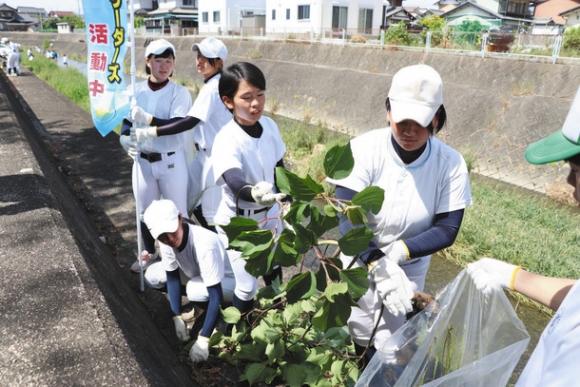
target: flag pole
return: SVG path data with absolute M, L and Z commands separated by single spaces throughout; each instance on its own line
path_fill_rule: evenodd
M 137 159 L 134 160 L 135 170 L 135 188 L 136 210 L 137 241 L 138 247 L 138 257 L 140 272 L 140 291 L 144 293 L 144 275 L 142 253 L 142 243 L 141 222 L 139 210 L 140 206 L 139 191 L 139 163 Z M 130 48 L 131 52 L 131 62 L 130 66 L 131 84 L 131 107 L 136 106 L 135 89 L 136 76 L 135 53 L 135 43 L 134 20 L 134 0 L 129 0 L 130 17 L 129 18 L 129 34 L 131 42 Z M 133 126 L 137 126 L 137 122 L 133 122 Z M 137 152 L 139 152 L 138 145 L 137 143 Z

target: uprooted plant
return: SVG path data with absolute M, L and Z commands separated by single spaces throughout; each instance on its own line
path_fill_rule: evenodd
M 367 271 L 361 268 L 344 268 L 338 256 L 339 251 L 353 257 L 367 248 L 374 234 L 366 225 L 368 212 L 378 213 L 382 204 L 384 191 L 377 187 L 369 187 L 357 194 L 351 201 L 345 202 L 324 194 L 324 187 L 309 176 L 302 178 L 279 167 L 276 171 L 277 187 L 294 199 L 281 215 L 286 226 L 278 238 L 269 230 L 261 230 L 256 221 L 246 218 L 233 218 L 229 225 L 223 227 L 229 238 L 231 248 L 240 251 L 246 260 L 246 271 L 257 277 L 270 273 L 274 267 L 298 266 L 301 270 L 285 283 L 275 281 L 273 285 L 260 289 L 257 295 L 259 306 L 243 317 L 233 306 L 223 311 L 225 321 L 233 325 L 228 336 L 220 333 L 212 335 L 211 346 L 219 350 L 218 357 L 245 368 L 241 378 L 251 385 L 262 383 L 270 385 L 278 383 L 290 386 L 354 386 L 359 375 L 358 358 L 355 354 L 346 325 L 352 308 L 368 288 Z M 325 156 L 324 167 L 327 176 L 339 179 L 349 175 L 354 165 L 350 144 L 331 148 Z M 325 238 L 325 233 L 338 226 L 340 213 L 358 226 L 337 240 Z M 315 257 L 307 262 L 306 257 L 309 252 Z

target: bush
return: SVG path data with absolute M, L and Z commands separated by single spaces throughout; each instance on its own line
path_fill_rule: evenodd
M 391 44 L 398 45 L 410 46 L 412 41 L 411 37 L 408 32 L 406 24 L 402 21 L 397 24 L 389 27 L 385 34 L 385 43 Z

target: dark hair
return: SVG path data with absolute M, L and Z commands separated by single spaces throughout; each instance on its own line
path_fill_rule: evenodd
M 564 161 L 569 162 L 571 162 L 575 164 L 580 165 L 580 153 L 578 154 L 577 154 L 564 160 Z
M 150 54 L 147 58 L 147 59 L 151 59 L 152 57 L 167 58 L 172 55 L 175 60 L 175 56 L 174 53 L 172 49 L 168 48 L 162 53 L 158 55 L 152 54 Z M 146 63 L 145 65 L 145 70 L 147 75 L 150 75 L 151 73 L 149 66 L 148 67 Z M 171 77 L 173 73 L 173 71 L 169 76 Z
M 248 62 L 239 62 L 231 65 L 223 71 L 219 83 L 219 92 L 220 98 L 226 97 L 231 100 L 233 100 L 241 82 L 245 81 L 257 88 L 261 90 L 266 90 L 266 81 L 263 73 L 258 67 Z
M 427 127 L 432 135 L 437 133 L 441 130 L 444 125 L 446 121 L 446 113 L 443 103 L 439 108 L 435 114 L 436 117 L 437 115 L 438 121 L 438 125 L 435 129 L 431 121 Z M 387 96 L 385 104 L 386 106 L 386 110 L 389 112 L 391 109 L 390 99 Z

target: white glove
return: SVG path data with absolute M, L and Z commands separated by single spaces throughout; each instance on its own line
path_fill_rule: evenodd
M 136 144 L 133 140 L 132 142 L 131 136 L 127 135 L 121 135 L 119 139 L 121 145 L 126 152 L 131 158 L 135 159 L 135 158 L 137 154 L 137 149 Z
M 517 271 L 522 267 L 514 265 L 495 259 L 485 257 L 476 262 L 468 264 L 466 271 L 472 278 L 475 284 L 477 289 L 482 290 L 484 294 L 488 294 L 494 289 L 499 289 L 504 288 L 514 290 L 513 284 Z
M 413 290 L 412 285 L 404 272 L 398 264 L 386 257 L 383 257 L 369 265 L 369 273 L 371 276 L 371 280 L 375 283 L 377 291 L 388 311 L 395 316 L 408 313 L 412 311 L 412 305 L 411 300 L 413 296 Z
M 158 127 L 154 126 L 153 127 L 149 127 L 139 128 L 131 127 L 130 135 L 133 141 L 138 144 L 150 138 L 154 138 L 157 137 L 157 128 Z
M 186 342 L 190 340 L 189 333 L 187 329 L 187 327 L 184 321 L 183 320 L 181 315 L 177 316 L 174 316 L 173 319 L 174 324 L 177 337 L 183 342 Z
M 281 193 L 272 193 L 273 184 L 263 181 L 256 184 L 251 190 L 251 195 L 257 204 L 266 207 L 272 206 L 276 202 L 285 198 L 287 194 Z
M 134 106 L 131 110 L 131 116 L 132 122 L 144 123 L 144 124 L 148 125 L 152 122 L 153 116 L 152 114 L 148 113 L 140 107 L 138 106 Z
M 198 336 L 198 338 L 194 345 L 191 347 L 189 356 L 192 362 L 196 363 L 198 362 L 207 360 L 209 355 L 209 338 L 202 336 Z
M 410 258 L 408 249 L 406 245 L 403 241 L 398 240 L 388 245 L 384 251 L 385 254 L 388 259 L 398 264 L 398 263 L 403 262 Z

